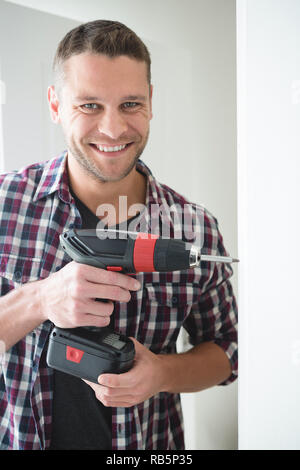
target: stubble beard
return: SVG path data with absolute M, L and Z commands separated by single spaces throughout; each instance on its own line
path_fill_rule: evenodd
M 86 173 L 95 180 L 102 183 L 109 182 L 116 182 L 121 180 L 127 176 L 135 167 L 138 160 L 142 154 L 144 150 L 148 140 L 149 134 L 148 130 L 145 140 L 141 143 L 137 149 L 136 153 L 132 160 L 126 169 L 122 173 L 115 176 L 109 176 L 105 175 L 92 159 L 88 155 L 82 151 L 72 138 L 69 141 L 67 146 L 68 148 L 68 152 L 70 152 L 77 162 Z

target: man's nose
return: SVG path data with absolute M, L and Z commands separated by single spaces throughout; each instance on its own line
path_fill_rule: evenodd
M 113 140 L 117 140 L 123 133 L 127 131 L 128 125 L 124 117 L 119 110 L 107 109 L 102 113 L 98 123 L 98 129 L 100 133 L 106 135 Z

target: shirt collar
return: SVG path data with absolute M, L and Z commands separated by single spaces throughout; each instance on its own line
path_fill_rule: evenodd
M 69 181 L 67 169 L 67 149 L 62 154 L 46 162 L 39 182 L 33 200 L 36 201 L 57 191 L 59 196 L 62 201 L 70 205 L 73 199 L 73 198 L 69 188 Z M 151 171 L 143 161 L 139 159 L 137 162 L 137 169 L 143 173 L 146 177 L 147 181 L 146 206 L 149 207 L 150 205 L 159 201 L 158 191 L 158 184 Z
M 67 158 L 67 151 L 64 151 L 62 154 L 46 162 L 41 176 L 40 181 L 37 187 L 33 200 L 36 201 L 53 193 L 57 191 L 60 198 L 63 202 L 70 204 L 72 200 L 72 196 L 69 189 L 69 182 L 67 170 L 66 166 Z
M 146 196 L 145 205 L 149 208 L 151 204 L 158 202 L 158 192 L 157 194 L 158 186 L 158 182 L 157 182 L 148 166 L 141 160 L 139 159 L 137 162 L 136 166 L 137 170 L 144 174 L 146 177 L 147 181 L 147 185 Z

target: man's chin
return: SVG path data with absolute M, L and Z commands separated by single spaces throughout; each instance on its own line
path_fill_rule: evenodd
M 131 173 L 135 167 L 137 161 L 140 157 L 143 151 L 140 151 L 126 163 L 121 161 L 123 159 L 112 157 L 110 160 L 110 157 L 106 157 L 104 163 L 99 157 L 98 161 L 93 158 L 93 159 L 89 156 L 73 149 L 69 149 L 68 154 L 77 162 L 87 175 L 99 181 L 104 182 L 119 182 Z

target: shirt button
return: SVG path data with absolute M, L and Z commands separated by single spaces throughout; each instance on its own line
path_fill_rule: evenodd
M 21 271 L 16 271 L 15 274 L 15 278 L 16 280 L 20 280 L 21 278 L 21 274 L 22 276 Z
M 178 297 L 177 296 L 173 296 L 171 300 L 172 300 L 172 304 L 177 304 L 178 302 Z
M 124 432 L 125 428 L 125 424 L 123 423 L 119 423 L 118 426 L 118 433 L 120 433 L 120 434 Z

